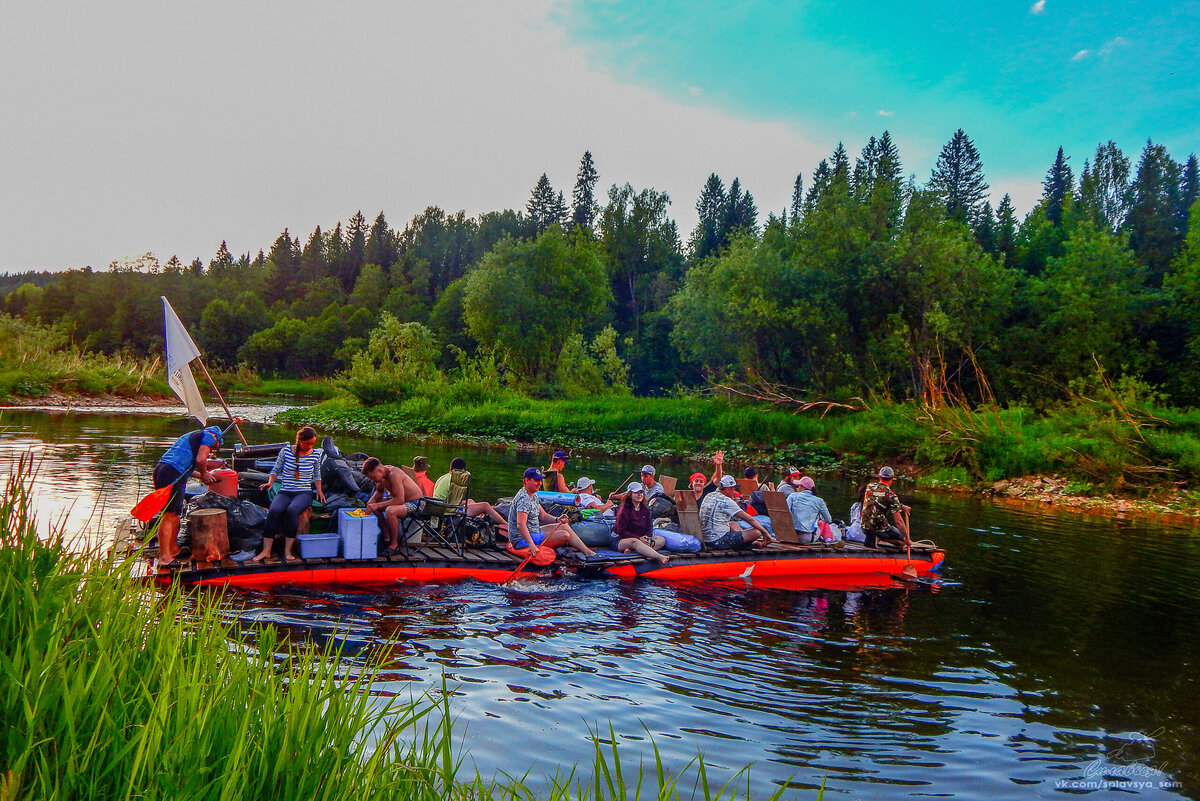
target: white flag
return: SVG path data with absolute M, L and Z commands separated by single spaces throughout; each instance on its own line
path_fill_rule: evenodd
M 183 402 L 191 415 L 195 416 L 202 425 L 207 423 L 208 413 L 190 368 L 190 362 L 201 355 L 198 349 L 167 299 L 163 297 L 167 373 L 168 383 Z

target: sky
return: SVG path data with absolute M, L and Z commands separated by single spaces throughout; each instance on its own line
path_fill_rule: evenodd
M 285 227 L 302 236 L 363 211 L 370 220 L 381 210 L 396 229 L 429 204 L 472 213 L 523 206 L 542 172 L 569 197 L 582 152 L 593 152 L 603 190 L 615 183 L 667 191 L 684 239 L 695 222 L 694 203 L 709 173 L 742 180 L 764 215 L 787 207 L 796 173 L 807 175 L 841 141 L 853 154 L 886 128 L 898 143 L 906 172 L 925 182 L 941 147 L 960 126 L 979 148 L 994 200 L 1008 191 L 1022 213 L 1038 199 L 1042 178 L 1061 144 L 1077 174 L 1100 142 L 1113 138 L 1134 161 L 1148 137 L 1165 145 L 1178 161 L 1200 148 L 1200 2 L 1085 3 L 1075 0 L 975 3 L 840 2 L 555 0 L 392 2 L 384 0 L 170 3 L 142 0 L 105 4 L 24 2 L 6 11 L 0 50 L 0 271 L 104 266 L 144 254 L 210 259 L 223 239 L 235 254 L 265 250 Z

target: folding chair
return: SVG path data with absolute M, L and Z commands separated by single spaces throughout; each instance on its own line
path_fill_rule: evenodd
M 782 543 L 800 544 L 800 539 L 794 527 L 794 523 L 786 502 L 786 496 L 779 492 L 762 491 L 763 497 L 776 539 Z

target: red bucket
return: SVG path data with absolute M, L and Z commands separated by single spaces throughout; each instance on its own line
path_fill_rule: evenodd
M 233 498 L 237 498 L 238 480 L 238 475 L 236 471 L 229 469 L 218 469 L 210 472 L 218 480 L 209 487 L 210 491 L 222 496 Z

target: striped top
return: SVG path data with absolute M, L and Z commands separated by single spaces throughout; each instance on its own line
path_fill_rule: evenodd
M 315 448 L 309 453 L 299 458 L 299 466 L 293 445 L 281 449 L 270 475 L 276 476 L 281 482 L 281 491 L 312 491 L 314 481 L 320 481 L 320 468 L 324 455 L 322 448 Z M 297 478 L 297 466 L 299 475 Z

